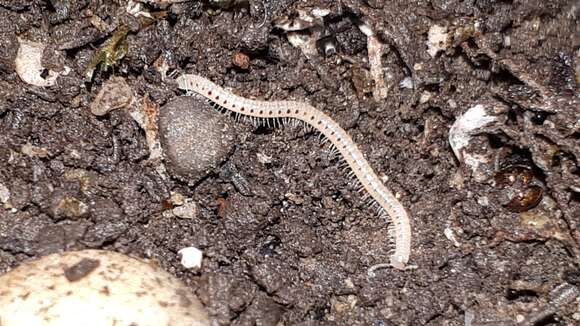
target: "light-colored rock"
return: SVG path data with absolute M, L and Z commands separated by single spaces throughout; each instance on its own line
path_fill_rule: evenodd
M 97 116 L 102 116 L 113 110 L 128 107 L 134 100 L 134 95 L 132 90 L 123 77 L 112 77 L 110 80 L 106 81 L 90 106 L 91 113 Z
M 195 247 L 187 247 L 177 251 L 181 256 L 181 263 L 185 268 L 192 269 L 199 269 L 201 266 L 203 258 L 203 252 Z
M 27 262 L 0 277 L 0 326 L 39 325 L 134 325 L 145 326 L 150 325 L 195 326 L 210 325 L 209 318 L 196 296 L 178 280 L 157 266 L 147 262 L 114 252 L 97 250 L 85 250 L 51 255 L 33 261 Z
M 219 167 L 221 163 L 225 161 L 235 144 L 234 139 L 233 125 L 228 118 L 215 110 L 204 100 L 197 97 L 189 97 L 185 96 L 175 98 L 161 108 L 159 115 L 159 135 L 165 159 L 169 173 L 173 176 L 189 183 L 194 184 Z
M 197 213 L 197 206 L 195 202 L 191 201 L 186 201 L 183 205 L 175 207 L 172 209 L 174 215 L 180 218 L 187 219 L 192 219 L 196 217 Z

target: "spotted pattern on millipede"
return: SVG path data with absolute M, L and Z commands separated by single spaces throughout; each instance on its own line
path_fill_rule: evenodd
M 390 265 L 398 269 L 404 269 L 409 260 L 411 241 L 411 231 L 408 213 L 402 205 L 389 190 L 385 187 L 349 135 L 334 121 L 327 115 L 308 104 L 294 101 L 260 101 L 247 99 L 231 93 L 205 78 L 197 75 L 185 74 L 177 78 L 179 88 L 188 91 L 197 93 L 211 101 L 220 110 L 232 113 L 237 117 L 246 117 L 256 124 L 260 122 L 270 125 L 303 122 L 320 132 L 342 156 L 364 189 L 368 193 L 380 216 L 388 215 L 390 219 L 389 232 L 394 242 L 394 249 L 390 258 Z

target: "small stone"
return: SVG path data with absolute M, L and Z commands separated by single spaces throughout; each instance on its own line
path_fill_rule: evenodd
M 113 77 L 104 84 L 92 103 L 90 104 L 91 113 L 97 116 L 102 116 L 115 109 L 123 108 L 129 106 L 134 99 L 133 91 L 122 77 Z
M 181 256 L 181 263 L 184 267 L 188 269 L 193 269 L 191 268 L 197 269 L 201 268 L 202 261 L 203 259 L 203 255 L 202 251 L 194 247 L 187 247 L 177 251 Z
M 180 206 L 174 207 L 172 211 L 174 215 L 180 218 L 187 219 L 194 219 L 197 213 L 197 207 L 195 202 L 187 202 Z
M 171 193 L 170 191 L 170 201 L 173 205 L 178 206 L 180 206 L 184 204 L 185 202 L 185 197 L 180 193 L 172 191 Z
M 61 219 L 61 218 L 76 219 L 87 215 L 89 211 L 89 206 L 85 203 L 74 197 L 69 195 L 56 195 L 54 202 L 55 203 L 52 207 L 51 212 L 54 218 Z
M 246 70 L 249 68 L 250 64 L 250 58 L 245 54 L 241 52 L 235 52 L 232 57 L 232 63 L 237 67 L 241 69 Z
M 209 173 L 215 170 L 227 157 L 234 145 L 234 138 L 231 125 L 224 116 L 214 110 L 203 100 L 196 97 L 178 97 L 168 103 L 160 109 L 159 120 L 159 135 L 168 170 L 171 175 L 192 184 L 200 180 Z
M 426 103 L 431 99 L 433 94 L 431 92 L 425 91 L 423 92 L 422 92 L 420 96 L 419 101 L 420 104 L 424 104 Z

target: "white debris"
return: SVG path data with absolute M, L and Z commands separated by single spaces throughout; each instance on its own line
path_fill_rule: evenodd
M 273 23 L 275 27 L 283 30 L 287 32 L 303 31 L 307 30 L 316 26 L 323 26 L 324 23 L 321 16 L 314 15 L 304 10 L 297 10 L 298 16 L 296 17 L 290 17 L 286 16 L 277 18 Z
M 162 150 L 158 132 L 157 120 L 159 113 L 159 105 L 150 99 L 148 95 L 144 95 L 135 106 L 133 101 L 128 107 L 129 114 L 138 124 L 144 131 L 145 133 L 146 142 L 148 146 L 150 154 L 148 160 L 153 162 L 161 160 L 162 154 Z M 165 168 L 159 163 L 157 171 L 163 175 L 165 174 Z
M 196 203 L 192 201 L 189 199 L 181 206 L 174 207 L 172 211 L 174 215 L 180 218 L 185 219 L 192 219 L 196 217 L 197 213 L 197 208 Z
M 478 204 L 484 207 L 490 206 L 489 205 L 489 198 L 486 196 L 481 196 L 483 197 L 478 197 L 477 200 Z
M 446 238 L 452 242 L 454 246 L 458 247 L 462 246 L 461 245 L 456 238 L 454 233 L 452 229 L 448 227 L 444 229 L 444 236 L 445 234 Z
M 19 77 L 25 82 L 35 86 L 46 87 L 54 85 L 60 73 L 44 68 L 41 63 L 44 50 L 47 46 L 41 43 L 25 40 L 18 37 L 19 47 L 15 61 L 15 69 Z M 70 70 L 70 68 L 65 66 L 63 74 L 67 74 Z
M 172 191 L 170 193 L 170 201 L 173 205 L 178 206 L 179 206 L 183 205 L 186 201 L 186 200 L 185 196 L 178 192 Z
M 329 9 L 315 8 L 311 10 L 311 14 L 316 17 L 324 17 L 330 14 L 330 10 Z
M 291 45 L 300 49 L 306 57 L 310 59 L 317 55 L 316 38 L 312 37 L 312 36 L 295 32 L 288 32 L 287 37 L 288 40 Z
M 378 101 L 382 100 L 388 96 L 388 88 L 385 81 L 385 76 L 384 69 L 382 65 L 382 57 L 388 50 L 388 46 L 382 43 L 369 25 L 363 22 L 363 23 L 357 25 L 360 31 L 367 36 L 367 50 L 370 69 L 370 74 L 375 83 L 373 94 L 374 99 Z
M 481 128 L 488 127 L 498 122 L 500 117 L 490 114 L 482 104 L 478 104 L 469 109 L 457 119 L 450 129 L 449 134 L 449 142 L 455 155 L 459 161 L 469 167 L 473 173 L 474 178 L 479 182 L 486 178 L 483 167 L 490 162 L 490 158 L 484 154 L 471 153 L 465 149 L 469 144 L 473 136 L 482 131 Z
M 487 113 L 484 106 L 480 104 L 478 104 L 468 110 L 456 120 L 450 129 L 449 134 L 449 142 L 455 155 L 459 161 L 465 161 L 462 149 L 468 145 L 472 135 L 476 133 L 478 129 L 489 125 L 498 121 L 497 117 Z
M 420 96 L 419 101 L 420 104 L 424 104 L 428 102 L 432 98 L 433 94 L 432 93 L 428 91 L 423 91 Z
M 475 316 L 474 312 L 470 310 L 466 310 L 465 312 L 464 319 L 464 326 L 472 326 L 473 321 L 475 320 Z
M 259 152 L 258 154 L 257 152 L 257 158 L 260 163 L 265 164 L 271 164 L 272 162 L 272 157 L 265 154 Z
M 399 84 L 399 87 L 402 88 L 409 89 L 413 89 L 414 87 L 414 83 L 413 79 L 409 76 L 408 76 L 404 78 L 403 78 Z
M 4 184 L 0 183 L 0 203 L 2 203 L 7 209 L 6 204 L 8 203 L 8 199 L 9 201 L 11 195 L 9 190 Z
M 134 1 L 135 0 L 129 0 L 127 4 L 126 11 L 126 12 L 135 17 L 139 17 L 140 16 L 145 17 L 150 19 L 154 19 L 153 18 L 150 13 L 142 8 L 144 7 L 142 3 Z
M 382 100 L 387 97 L 388 93 L 388 88 L 385 81 L 384 74 L 384 69 L 382 65 L 382 57 L 385 53 L 388 47 L 380 41 L 378 37 L 373 35 L 367 37 L 367 49 L 370 68 L 370 74 L 375 83 L 373 94 L 374 99 L 378 101 Z
M 300 48 L 304 55 L 310 60 L 318 54 L 316 43 L 323 35 L 324 29 L 324 22 L 322 17 L 325 15 L 325 11 L 313 9 L 310 13 L 304 10 L 297 10 L 298 17 L 280 17 L 273 22 L 275 27 L 283 30 L 287 32 L 287 36 L 289 43 L 295 47 Z M 310 33 L 305 33 L 302 31 L 307 31 Z
M 358 25 L 359 30 L 368 37 L 373 36 L 375 35 L 372 29 L 369 25 L 365 23 L 362 23 Z
M 193 268 L 197 269 L 201 268 L 203 257 L 202 251 L 194 247 L 187 247 L 177 251 L 181 256 L 181 263 L 185 268 L 189 269 Z
M 429 29 L 428 36 L 428 40 L 426 43 L 428 48 L 427 51 L 431 56 L 431 57 L 435 57 L 440 51 L 444 51 L 449 45 L 450 39 L 445 26 L 434 25 Z

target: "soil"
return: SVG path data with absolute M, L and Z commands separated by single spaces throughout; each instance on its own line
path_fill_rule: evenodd
M 580 58 L 579 7 L 576 1 L 433 0 L 429 1 L 282 0 L 216 1 L 217 7 L 198 1 L 142 1 L 141 10 L 152 18 L 129 14 L 127 1 L 69 0 L 31 1 L 0 0 L 0 205 L 0 274 L 30 259 L 56 252 L 87 248 L 101 248 L 152 259 L 185 282 L 199 296 L 218 325 L 575 325 L 580 318 L 579 304 L 561 299 L 558 288 L 567 287 L 578 293 L 580 241 L 580 109 L 578 91 Z M 145 98 L 154 109 L 183 94 L 170 77 L 183 73 L 197 73 L 241 95 L 264 100 L 294 99 L 311 103 L 345 127 L 385 183 L 410 211 L 413 240 L 409 270 L 379 269 L 369 276 L 369 268 L 389 260 L 388 224 L 363 203 L 356 182 L 345 177 L 339 162 L 310 130 L 260 127 L 229 121 L 235 144 L 221 164 L 194 181 L 165 173 L 163 161 L 150 158 L 151 148 L 143 127 L 122 107 L 96 117 L 89 108 L 105 82 L 115 76 L 124 78 L 138 99 Z M 463 112 L 478 104 L 495 108 L 503 123 L 475 132 L 468 149 L 483 156 L 483 175 L 477 178 L 465 162 L 454 155 L 448 140 L 450 127 Z M 335 54 L 323 50 L 309 56 L 289 43 L 286 31 L 273 27 L 280 18 L 293 19 L 316 8 L 329 9 L 323 20 L 325 42 L 333 42 Z M 22 81 L 14 69 L 20 38 L 45 44 L 42 66 L 61 73 L 53 87 L 33 86 Z M 373 97 L 366 37 L 356 25 L 365 23 L 385 47 L 381 63 L 388 91 L 384 99 Z M 191 245 L 204 251 L 203 266 L 198 270 L 184 268 L 177 251 Z M 428 31 L 437 24 L 451 35 L 434 57 L 427 52 Z M 197 204 L 194 218 L 184 219 L 171 213 L 180 195 Z M 87 68 L 103 48 L 111 55 L 87 74 Z M 412 80 L 411 88 L 400 86 L 406 80 Z

